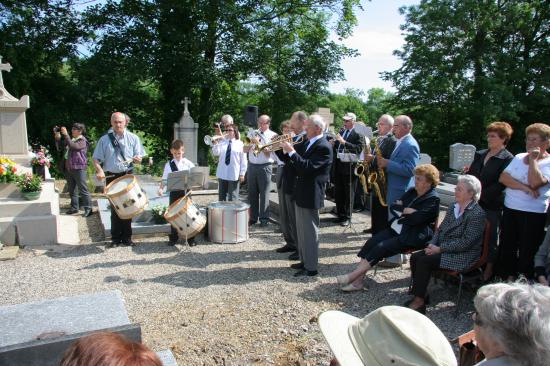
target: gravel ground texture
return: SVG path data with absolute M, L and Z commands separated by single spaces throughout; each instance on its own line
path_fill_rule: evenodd
M 334 276 L 350 271 L 358 260 L 356 254 L 368 236 L 361 233 L 368 223 L 368 215 L 360 214 L 355 216 L 361 223 L 353 226 L 357 232 L 332 224 L 329 217 L 322 216 L 320 235 L 320 257 L 319 276 L 312 278 L 293 278 L 294 270 L 289 268 L 288 254 L 279 254 L 274 251 L 283 244 L 281 234 L 276 232 L 276 225 L 272 224 L 265 228 L 251 226 L 249 241 L 237 244 L 215 244 L 207 242 L 200 236 L 195 247 L 167 246 L 167 237 L 136 238 L 137 246 L 105 249 L 99 216 L 95 214 L 89 218 L 78 218 L 82 245 L 71 247 L 46 247 L 24 248 L 16 260 L 0 262 L 0 306 L 116 289 L 123 293 L 131 322 L 141 323 L 144 343 L 155 350 L 171 349 L 180 365 L 328 365 L 332 355 L 317 325 L 317 317 L 323 310 L 336 309 L 361 317 L 383 305 L 399 305 L 409 298 L 407 294 L 410 273 L 408 263 L 401 268 L 380 269 L 374 279 L 371 273 L 364 283 L 368 290 L 349 294 L 340 292 Z M 438 283 L 431 287 L 431 302 L 426 315 L 451 339 L 471 329 L 472 290 L 464 291 L 460 316 L 454 317 L 457 285 Z M 215 197 L 203 197 L 195 201 L 204 204 Z M 62 198 L 62 209 L 68 207 L 68 199 Z

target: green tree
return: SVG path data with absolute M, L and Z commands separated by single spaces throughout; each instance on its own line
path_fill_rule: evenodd
M 442 1 L 424 0 L 419 5 L 400 9 L 406 16 L 406 23 L 401 27 L 405 34 L 406 45 L 394 53 L 403 60 L 403 65 L 397 70 L 383 74 L 384 78 L 393 82 L 397 90 L 393 105 L 411 115 L 415 122 L 415 134 L 420 140 L 422 150 L 431 154 L 443 169 L 447 165 L 448 145 L 459 141 L 484 147 L 484 126 L 495 120 L 504 120 L 512 123 L 516 131 L 511 150 L 521 150 L 522 130 L 528 124 L 548 116 L 550 87 L 547 59 L 549 55 L 550 3 L 542 0 L 530 1 L 508 1 L 446 0 Z

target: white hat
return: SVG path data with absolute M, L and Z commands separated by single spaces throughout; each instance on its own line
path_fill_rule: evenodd
M 355 122 L 356 120 L 356 115 L 353 113 L 349 112 L 345 114 L 343 118 L 345 120 L 351 120 Z
M 322 313 L 319 317 L 319 324 L 322 332 L 333 354 L 342 366 L 417 366 L 427 365 L 456 366 L 457 361 L 450 344 L 446 338 L 435 324 L 425 316 L 409 308 L 398 306 L 384 306 L 372 312 L 361 319 L 342 312 L 333 310 Z

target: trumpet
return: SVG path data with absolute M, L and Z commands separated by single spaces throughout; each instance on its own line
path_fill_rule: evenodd
M 258 144 L 251 150 L 256 157 L 260 152 L 265 151 L 274 152 L 282 149 L 282 143 L 287 142 L 293 145 L 303 142 L 305 136 L 301 135 L 296 141 L 293 141 L 293 135 L 289 134 L 274 136 L 270 142 L 266 144 L 262 145 Z
M 212 135 L 214 136 L 205 135 L 203 140 L 205 144 L 209 146 L 213 146 L 221 141 L 221 140 L 226 138 L 226 135 Z

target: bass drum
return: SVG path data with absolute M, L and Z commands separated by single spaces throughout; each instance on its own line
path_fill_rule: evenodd
M 112 181 L 105 189 L 105 194 L 118 215 L 122 219 L 130 219 L 142 213 L 148 203 L 148 200 L 145 193 L 139 185 L 138 181 L 134 175 L 125 175 Z
M 205 228 L 206 224 L 206 217 L 201 213 L 199 209 L 188 196 L 184 196 L 169 206 L 164 216 L 167 221 L 176 229 L 182 238 L 193 238 Z
M 239 201 L 220 201 L 208 204 L 208 233 L 210 241 L 217 243 L 239 243 L 248 240 L 249 234 L 248 228 L 249 212 L 249 205 Z

